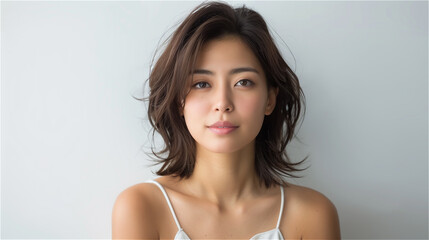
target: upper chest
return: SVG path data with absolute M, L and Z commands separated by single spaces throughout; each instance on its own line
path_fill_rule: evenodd
M 280 223 L 279 228 L 282 234 L 285 239 L 300 239 L 302 231 L 299 216 L 295 213 L 298 211 L 291 200 L 291 196 L 287 195 L 289 191 L 285 188 L 285 196 L 283 209 L 280 213 L 281 200 L 279 194 L 252 200 L 235 209 L 222 209 L 207 202 L 184 195 L 179 192 L 173 191 L 166 189 L 170 201 L 179 224 L 191 239 L 249 239 L 256 234 L 275 229 L 280 217 Z M 169 208 L 167 203 L 162 194 L 157 194 L 155 207 L 158 213 L 156 217 L 159 235 L 160 239 L 173 239 L 179 229 Z

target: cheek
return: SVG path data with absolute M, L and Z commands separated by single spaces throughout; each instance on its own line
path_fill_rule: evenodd
M 193 119 L 199 119 L 201 120 L 200 116 L 206 114 L 208 110 L 206 99 L 207 98 L 202 98 L 194 96 L 188 96 L 185 100 L 185 102 L 183 112 L 186 122 L 193 121 Z
M 266 101 L 266 96 L 264 95 L 257 95 L 249 97 L 248 97 L 244 100 L 236 102 L 240 104 L 237 107 L 237 109 L 241 109 L 240 110 L 243 115 L 263 118 L 264 117 Z
M 208 105 L 207 98 L 203 98 L 196 96 L 188 96 L 185 100 L 183 111 L 183 114 L 186 126 L 190 134 L 194 140 L 200 141 L 203 133 L 205 129 L 205 123 L 206 117 L 209 113 L 209 109 Z
M 240 106 L 236 109 L 240 109 L 240 114 L 243 120 L 246 120 L 242 126 L 244 131 L 248 136 L 249 139 L 255 139 L 262 126 L 265 116 L 266 95 L 261 94 L 251 98 L 247 98 L 246 101 L 240 101 Z

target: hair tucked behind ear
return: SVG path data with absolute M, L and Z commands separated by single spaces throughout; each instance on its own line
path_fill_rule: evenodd
M 154 155 L 158 158 L 157 162 L 163 165 L 157 172 L 158 175 L 173 175 L 187 178 L 193 173 L 195 162 L 195 143 L 186 126 L 184 119 L 181 115 L 183 100 L 186 96 L 189 87 L 188 76 L 192 72 L 197 55 L 205 42 L 226 35 L 234 35 L 240 37 L 252 50 L 266 73 L 268 87 L 278 89 L 275 107 L 271 115 L 265 117 L 262 128 L 256 138 L 255 168 L 260 179 L 267 187 L 273 184 L 285 184 L 283 176 L 297 177 L 292 172 L 304 170 L 295 167 L 305 162 L 291 163 L 286 151 L 286 146 L 294 138 L 294 132 L 304 104 L 304 96 L 297 77 L 283 59 L 270 34 L 263 18 L 256 12 L 246 7 L 233 8 L 225 3 L 215 2 L 206 2 L 194 9 L 180 25 L 173 34 L 165 49 L 156 62 L 149 76 L 149 84 L 150 90 L 148 114 L 151 125 L 162 137 L 165 143 L 164 148 L 157 152 L 153 150 Z

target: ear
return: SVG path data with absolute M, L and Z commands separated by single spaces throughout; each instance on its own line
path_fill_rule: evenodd
M 270 115 L 273 111 L 275 107 L 276 103 L 276 99 L 278 94 L 279 89 L 277 88 L 271 87 L 268 92 L 268 98 L 266 107 L 265 111 L 265 115 Z

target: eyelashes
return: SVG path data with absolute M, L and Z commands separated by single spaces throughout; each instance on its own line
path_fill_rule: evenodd
M 238 81 L 234 86 L 245 87 L 250 87 L 254 85 L 255 83 L 252 81 L 248 79 L 242 79 Z M 208 82 L 202 81 L 198 82 L 192 85 L 192 88 L 199 89 L 203 89 L 211 87 L 211 86 Z
M 235 85 L 239 84 L 240 86 L 249 87 L 254 85 L 254 84 L 251 80 L 247 79 L 243 79 L 239 81 L 235 84 Z
M 199 82 L 195 83 L 192 87 L 197 89 L 201 89 L 206 88 L 210 86 L 210 84 L 206 82 Z

